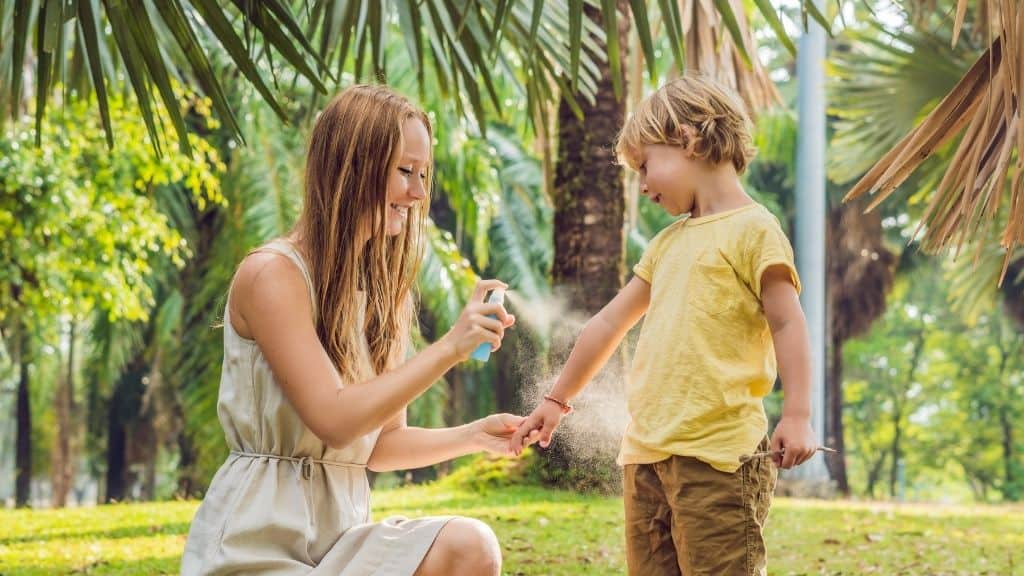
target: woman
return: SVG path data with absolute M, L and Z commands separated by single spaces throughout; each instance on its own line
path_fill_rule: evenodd
M 499 574 L 500 550 L 493 532 L 482 522 L 464 518 L 391 519 L 370 524 L 367 468 L 378 471 L 423 467 L 480 450 L 504 454 L 521 417 L 500 413 L 456 428 L 426 429 L 406 427 L 406 406 L 484 341 L 499 349 L 504 331 L 516 320 L 498 304 L 483 304 L 485 292 L 506 285 L 496 280 L 481 281 L 456 324 L 442 339 L 406 360 L 413 314 L 411 292 L 422 253 L 421 235 L 428 206 L 432 159 L 430 122 L 423 112 L 385 86 L 354 86 L 339 94 L 319 116 L 311 136 L 305 176 L 305 204 L 299 221 L 290 235 L 253 252 L 242 261 L 231 286 L 224 316 L 225 346 L 217 412 L 232 452 L 215 476 L 191 526 L 181 569 L 184 574 L 272 572 L 290 574 Z

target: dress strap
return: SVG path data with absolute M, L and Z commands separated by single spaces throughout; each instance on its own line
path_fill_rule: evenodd
M 318 310 L 316 295 L 310 272 L 303 258 L 293 243 L 285 239 L 277 239 L 266 244 L 255 250 L 258 251 L 269 250 L 283 255 L 291 260 L 299 269 L 306 283 L 313 312 L 314 320 L 317 318 Z

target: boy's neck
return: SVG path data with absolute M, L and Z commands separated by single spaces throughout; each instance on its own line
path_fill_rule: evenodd
M 745 191 L 734 167 L 729 163 L 724 163 L 704 171 L 697 177 L 696 181 L 693 211 L 689 214 L 691 218 L 703 217 L 735 209 L 752 204 L 753 200 Z

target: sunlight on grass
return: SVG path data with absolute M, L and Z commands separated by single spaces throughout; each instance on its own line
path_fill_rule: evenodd
M 768 528 L 771 573 L 788 575 L 849 574 L 1024 574 L 1024 507 L 948 507 L 779 499 L 773 509 Z M 449 487 L 427 486 L 374 492 L 375 517 L 457 514 L 481 518 L 493 526 L 504 548 L 506 574 L 518 575 L 624 574 L 622 511 L 620 498 L 576 495 L 530 487 L 516 487 L 482 493 L 454 490 Z M 0 511 L 0 575 L 87 573 L 92 574 L 175 574 L 196 501 L 107 506 L 68 510 Z

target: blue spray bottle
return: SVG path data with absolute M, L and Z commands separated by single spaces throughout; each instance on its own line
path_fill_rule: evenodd
M 471 358 L 482 361 L 486 361 L 488 360 L 492 350 L 492 344 L 489 342 L 484 342 L 472 353 Z M 490 294 L 487 299 L 487 303 L 493 303 L 504 304 L 505 290 L 501 288 L 495 288 Z M 497 318 L 493 314 L 488 317 Z

